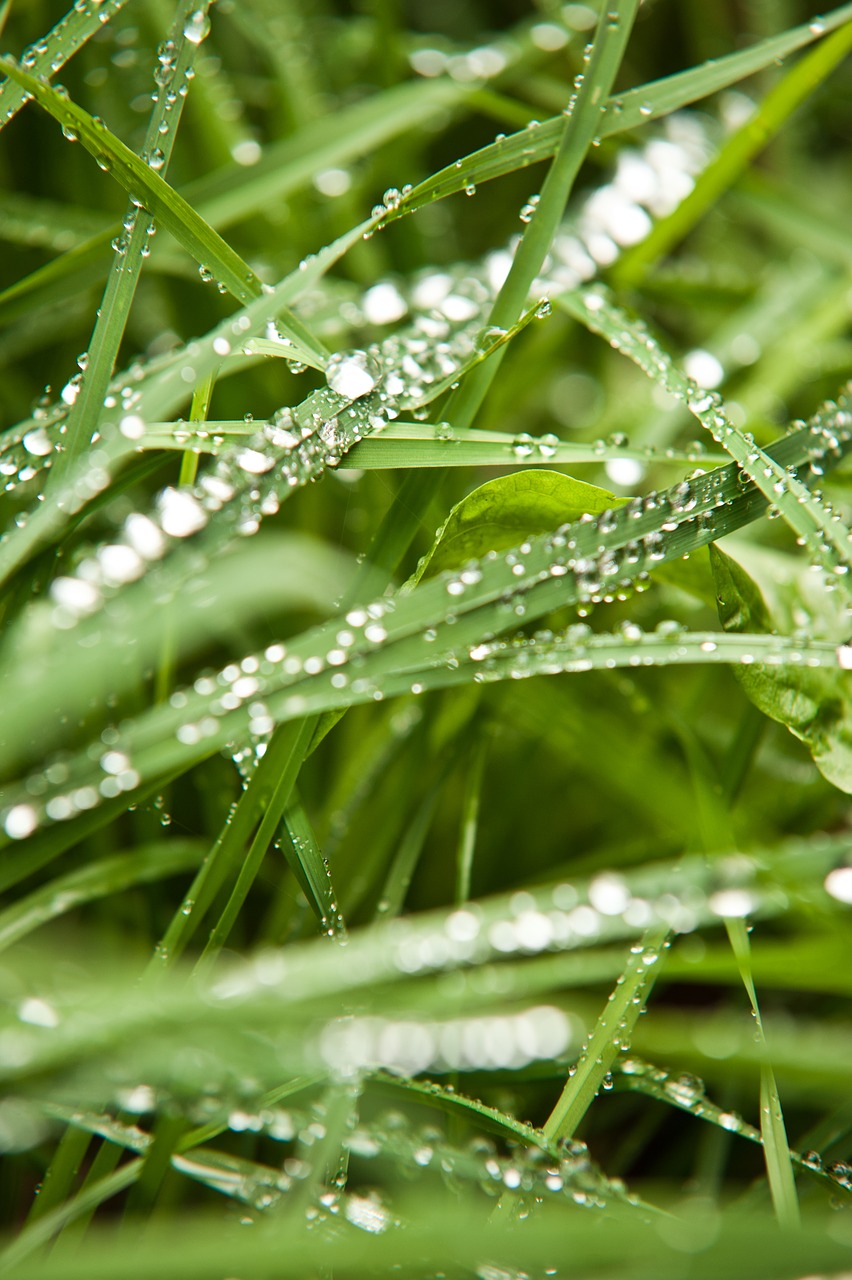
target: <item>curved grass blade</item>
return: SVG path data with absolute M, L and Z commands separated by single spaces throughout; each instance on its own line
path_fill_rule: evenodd
M 218 235 L 172 187 L 102 124 L 69 99 L 63 97 L 43 81 L 27 73 L 6 58 L 0 58 L 0 68 L 66 129 L 77 135 L 80 141 L 106 171 L 165 228 L 175 237 L 199 264 L 209 270 L 237 300 L 244 303 L 258 296 L 262 290 L 261 282 L 236 251 Z
M 748 1123 L 738 1114 L 713 1103 L 707 1096 L 703 1082 L 691 1074 L 671 1072 L 655 1067 L 632 1054 L 617 1065 L 615 1082 L 618 1087 L 648 1096 L 716 1126 L 725 1132 L 734 1134 L 758 1145 L 764 1145 L 760 1129 Z M 790 1150 L 789 1159 L 799 1168 L 835 1187 L 841 1187 L 848 1192 L 840 1172 L 833 1172 L 817 1151 L 809 1150 L 804 1154 Z
M 614 278 L 621 285 L 635 284 L 653 263 L 663 257 L 684 238 L 700 219 L 737 180 L 755 156 L 765 148 L 795 110 L 813 93 L 852 50 L 852 21 L 820 43 L 796 64 L 769 92 L 743 126 L 729 138 L 698 178 L 692 190 L 668 216 L 656 222 L 645 240 L 627 251 L 614 268 Z
M 288 863 L 317 919 L 323 932 L 328 936 L 344 940 L 347 932 L 334 889 L 328 862 L 324 857 L 312 825 L 299 795 L 295 792 L 284 813 L 283 823 L 286 830 L 282 837 L 283 850 Z
M 263 293 L 262 284 L 256 275 L 231 246 L 163 179 L 103 125 L 74 103 L 60 95 L 47 84 L 26 73 L 7 59 L 0 58 L 0 67 L 65 128 L 74 133 L 95 158 L 135 200 L 178 240 L 205 271 L 209 271 L 237 300 L 245 303 Z M 322 344 L 293 316 L 285 315 L 283 306 L 277 317 L 279 326 L 298 348 L 305 347 L 321 362 L 328 354 Z
M 634 1027 L 645 1006 L 661 967 L 660 963 L 669 941 L 669 931 L 657 929 L 648 932 L 642 940 L 633 947 L 625 969 L 578 1060 L 575 1071 L 569 1078 L 557 1103 L 543 1127 L 544 1135 L 552 1140 L 572 1138 L 591 1104 L 622 1051 L 622 1045 L 629 1041 Z
M 726 927 L 743 982 L 750 1001 L 757 1031 L 758 1043 L 763 1053 L 760 1069 L 760 1107 L 761 1129 L 768 1179 L 774 1207 L 780 1225 L 788 1230 L 800 1226 L 800 1214 L 789 1148 L 777 1084 L 767 1047 L 764 1027 L 751 968 L 751 948 L 747 928 L 743 919 L 726 919 Z
M 259 825 L 239 868 L 228 901 L 217 922 L 211 930 L 199 963 L 202 969 L 209 964 L 225 944 L 287 809 L 299 769 L 304 758 L 313 732 L 313 725 L 298 720 L 283 729 L 267 747 L 267 754 L 276 757 L 279 763 L 271 790 L 260 802 L 250 780 L 242 799 L 245 804 L 252 804 L 261 815 Z M 217 867 L 212 857 L 204 870 L 215 875 L 220 885 L 227 884 L 227 867 Z M 167 941 L 155 951 L 155 962 L 160 962 L 167 956 L 175 956 L 175 943 Z M 202 906 L 196 902 L 195 913 L 201 916 Z M 204 885 L 205 898 L 209 898 L 209 889 Z M 184 946 L 185 934 L 180 940 Z
M 813 22 L 807 23 L 761 42 L 753 47 L 716 59 L 712 62 L 640 87 L 607 101 L 605 114 L 598 133 L 602 138 L 635 128 L 739 82 L 852 20 L 852 4 L 846 4 Z M 390 221 L 427 204 L 547 159 L 556 153 L 564 123 L 560 116 L 540 123 L 535 122 L 518 133 L 502 138 L 440 171 L 415 187 L 386 218 Z
M 852 592 L 852 540 L 846 527 L 836 519 L 831 509 L 798 477 L 796 466 L 782 466 L 765 450 L 759 447 L 751 435 L 734 426 L 725 412 L 721 397 L 714 391 L 703 391 L 675 366 L 673 360 L 642 322 L 634 319 L 616 305 L 607 291 L 597 285 L 593 290 L 574 291 L 559 295 L 556 301 L 593 331 L 600 334 L 642 368 L 656 383 L 685 404 L 718 444 L 722 445 L 753 484 L 780 513 L 807 548 L 814 562 L 822 565 L 835 583 Z M 822 473 L 818 459 L 815 468 L 810 464 L 806 471 L 812 481 Z M 852 425 L 852 417 L 846 408 L 840 414 L 838 425 Z

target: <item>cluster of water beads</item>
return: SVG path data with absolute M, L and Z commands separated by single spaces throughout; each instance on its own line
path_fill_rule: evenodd
M 110 547 L 107 570 L 87 564 L 87 574 L 61 582 L 56 621 L 66 627 L 98 606 L 102 587 L 132 580 L 147 562 L 159 560 L 167 554 L 169 538 L 188 538 L 205 529 L 210 513 L 235 505 L 234 498 L 246 498 L 246 477 L 258 477 L 275 470 L 266 442 L 294 449 L 299 435 L 306 436 L 304 422 L 297 434 L 281 424 L 299 411 L 284 411 L 265 432 L 266 439 L 250 442 L 237 453 L 237 483 L 227 461 L 205 476 L 194 493 L 166 490 L 160 497 L 158 512 L 134 518 L 131 535 Z M 421 307 L 434 303 L 430 312 L 416 316 L 415 333 L 424 335 L 406 343 L 397 336 L 382 346 L 382 357 L 389 360 L 382 393 L 422 395 L 438 374 L 452 371 L 460 353 L 444 335 L 463 345 L 465 328 L 481 314 L 500 273 L 487 264 L 485 281 L 469 275 L 459 284 L 449 273 L 424 275 L 414 286 L 415 300 Z M 641 540 L 633 538 L 624 551 L 612 552 L 601 539 L 591 554 L 554 558 L 545 571 L 555 577 L 570 572 L 577 578 L 579 599 L 592 603 L 621 596 L 642 576 L 637 566 L 644 555 L 651 560 L 665 558 L 659 531 L 651 528 Z M 248 507 L 234 523 L 228 510 L 228 526 L 244 536 L 258 528 L 260 516 L 276 511 L 281 497 L 277 474 L 264 494 L 259 486 L 248 492 Z M 318 411 L 306 433 L 319 439 L 325 452 L 322 465 L 332 465 L 347 444 L 338 419 Z M 373 378 L 369 354 L 343 353 L 332 364 L 331 379 L 348 374 L 350 392 L 365 390 Z M 287 469 L 287 487 L 319 474 L 310 465 L 311 443 L 301 449 L 302 477 Z M 125 414 L 121 432 L 138 437 L 144 435 L 144 425 L 137 415 Z M 326 663 L 309 658 L 299 670 L 315 675 Z M 335 649 L 329 665 L 342 666 L 349 658 L 345 649 Z M 704 521 L 707 540 L 713 535 L 709 512 L 698 512 L 694 519 Z M 40 433 L 29 442 L 43 452 L 48 440 Z M 543 439 L 533 446 L 544 458 L 552 443 Z M 520 561 L 512 566 L 513 574 L 524 577 L 527 567 Z M 520 437 L 517 444 L 519 458 L 530 445 Z M 216 728 L 209 716 L 199 737 Z M 628 577 L 618 577 L 622 557 L 628 569 Z M 336 686 L 346 682 L 343 671 L 333 676 Z M 233 709 L 232 694 L 219 710 Z M 382 421 L 381 414 L 370 420 L 374 430 Z M 472 584 L 459 579 L 460 592 Z M 714 505 L 725 505 L 720 491 Z M 653 494 L 644 502 L 653 510 Z M 267 722 L 266 708 L 257 719 Z M 524 581 L 536 583 L 532 573 Z M 394 415 L 391 407 L 384 420 Z
M 443 1131 L 433 1124 L 415 1125 L 402 1112 L 390 1111 L 355 1129 L 344 1142 L 350 1154 L 360 1160 L 389 1159 L 406 1171 L 428 1171 L 436 1174 L 449 1186 L 477 1185 L 490 1199 L 498 1199 L 508 1190 L 532 1202 L 559 1197 L 586 1208 L 602 1208 L 612 1200 L 631 1201 L 621 1180 L 607 1179 L 594 1165 L 585 1144 L 578 1141 L 558 1142 L 549 1147 L 540 1134 L 530 1128 L 528 1143 L 510 1139 L 508 1153 L 502 1153 L 496 1141 L 478 1134 L 463 1147 L 448 1140 Z M 418 1091 L 428 1091 L 429 1085 L 418 1085 Z
M 406 403 L 416 401 L 436 378 L 450 375 L 476 346 L 460 332 L 468 325 L 481 324 L 511 264 L 511 252 L 499 251 L 488 256 L 481 268 L 424 272 L 408 287 L 399 282 L 383 281 L 371 287 L 353 311 L 352 323 L 389 324 L 411 312 L 414 318 L 410 355 L 419 372 L 400 367 L 397 379 L 390 384 L 396 395 L 404 388 Z M 653 140 L 644 151 L 622 151 L 613 187 L 634 190 L 637 198 L 656 202 L 655 210 L 665 211 L 667 198 L 658 191 L 660 175 L 673 165 L 697 170 L 706 161 L 709 145 L 700 125 L 685 115 L 667 121 L 665 138 Z M 63 409 L 39 409 L 44 434 L 34 438 L 40 452 L 29 456 L 14 439 L 0 454 L 0 472 L 6 479 L 6 489 L 35 478 L 41 467 L 51 462 L 47 442 L 56 448 L 62 428 Z M 554 244 L 546 275 L 536 286 L 543 294 L 575 286 L 595 273 L 597 266 L 581 243 L 570 219 Z M 174 48 L 161 48 L 157 74 L 167 78 L 175 69 Z M 390 188 L 381 207 L 385 211 L 395 208 L 406 192 Z M 127 230 L 117 240 L 118 252 L 127 252 Z M 583 214 L 581 205 L 580 224 L 594 227 L 594 216 Z M 394 353 L 382 350 L 384 364 L 394 364 Z M 431 378 L 424 378 L 418 370 L 425 364 L 431 367 Z M 588 198 L 601 204 L 599 193 Z
M 442 378 L 451 377 L 472 347 L 469 321 L 479 310 L 470 294 L 452 293 L 448 284 L 442 298 L 441 332 L 436 331 L 437 320 L 420 317 L 411 336 L 393 335 L 380 348 L 337 353 L 328 362 L 327 381 L 331 398 L 319 391 L 295 409 L 283 409 L 240 446 L 224 451 L 214 469 L 203 476 L 193 490 L 166 489 L 159 495 L 155 512 L 130 516 L 119 540 L 104 551 L 111 565 L 107 573 L 99 570 L 100 551 L 87 559 L 76 575 L 63 578 L 55 589 L 62 611 L 55 619 L 65 629 L 100 606 L 103 590 L 141 577 L 148 563 L 162 560 L 169 552 L 169 540 L 193 537 L 206 527 L 210 514 L 228 507 L 228 524 L 219 536 L 246 536 L 256 531 L 263 516 L 273 514 L 291 489 L 318 477 L 326 466 L 333 467 L 353 443 L 397 416 L 401 390 L 417 397 Z M 130 440 L 144 440 L 145 422 L 132 410 L 119 419 L 119 432 Z M 26 443 L 42 457 L 50 453 L 51 440 L 42 426 L 25 435 Z M 131 409 L 137 393 L 125 386 L 122 407 Z
M 616 1072 L 629 1088 L 665 1102 L 732 1133 L 759 1144 L 763 1142 L 760 1130 L 746 1121 L 737 1113 L 719 1106 L 708 1098 L 704 1081 L 690 1072 L 670 1072 L 646 1062 L 628 1053 L 617 1061 Z M 791 1150 L 790 1154 L 794 1163 L 824 1177 L 836 1185 L 846 1190 L 852 1189 L 852 1165 L 844 1161 L 827 1161 L 818 1151 L 810 1150 L 801 1153 Z
M 547 588 L 548 583 L 558 579 L 561 600 L 570 586 L 576 601 L 589 604 L 613 598 L 641 584 L 646 565 L 680 552 L 677 542 L 667 546 L 682 524 L 695 522 L 702 542 L 713 538 L 712 512 L 725 502 L 718 472 L 676 485 L 665 494 L 649 494 L 620 508 L 523 545 L 510 566 L 516 585 L 506 604 L 516 616 L 522 594 Z M 190 747 L 219 732 L 219 718 L 246 705 L 249 732 L 268 731 L 279 714 L 298 714 L 299 695 L 273 709 L 269 698 L 300 680 L 324 675 L 331 689 L 341 690 L 351 683 L 345 667 L 353 668 L 388 638 L 384 618 L 394 609 L 393 601 L 387 600 L 351 612 L 324 641 L 327 649 L 318 651 L 308 639 L 299 653 L 278 644 L 225 669 L 217 678 L 198 681 L 194 692 L 204 700 L 204 711 L 188 715 L 191 702 L 184 693 L 172 698 L 178 740 Z M 151 557 L 162 554 L 165 530 L 172 536 L 188 536 L 206 509 L 191 495 L 173 491 L 162 498 L 160 524 L 138 514 L 129 520 L 131 539 Z M 113 566 L 90 559 L 86 575 L 58 580 L 56 604 L 70 617 L 97 606 L 104 575 L 130 572 L 126 552 L 111 552 Z M 471 591 L 473 606 L 490 581 L 504 582 L 509 557 L 491 556 L 478 566 L 447 577 L 445 588 L 454 598 L 455 609 Z M 553 657 L 532 645 L 521 655 L 511 674 L 570 669 L 588 669 L 586 656 L 574 654 L 575 666 L 566 666 L 566 654 L 553 666 Z M 765 660 L 820 662 L 833 660 L 804 645 L 799 659 L 794 641 L 773 640 Z M 206 502 L 214 507 L 226 498 L 228 480 L 211 472 L 202 482 Z M 81 804 L 68 805 L 66 791 L 56 805 L 66 817 L 99 800 L 89 781 L 80 785 Z M 475 663 L 498 657 L 501 650 L 479 641 L 468 654 Z M 837 413 L 819 416 L 814 433 L 820 438 L 827 422 L 833 423 L 829 443 L 836 440 Z M 360 674 L 351 684 L 353 700 L 371 692 L 366 677 Z M 242 451 L 242 464 L 255 469 L 261 450 Z M 421 637 L 424 650 L 436 637 L 428 628 Z M 19 833 L 29 822 L 16 818 L 11 827 Z M 576 634 L 567 637 L 563 650 L 578 641 Z M 834 661 L 846 662 L 845 647 Z M 459 663 L 450 650 L 446 661 Z M 707 639 L 705 653 L 717 642 Z M 745 650 L 737 660 L 748 661 Z M 55 619 L 61 626 L 65 613 Z
M 99 27 L 105 26 L 125 4 L 128 0 L 75 0 L 74 5 L 46 35 L 24 49 L 20 57 L 20 65 L 31 74 L 48 77 L 57 72 Z M 9 120 L 17 108 L 15 104 L 6 109 L 4 119 Z M 20 92 L 10 83 L 4 91 L 15 93 Z

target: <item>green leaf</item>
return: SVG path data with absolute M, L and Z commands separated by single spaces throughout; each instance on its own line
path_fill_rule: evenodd
M 626 500 L 600 488 L 555 471 L 529 469 L 486 482 L 455 506 L 438 532 L 434 545 L 418 567 L 414 582 L 483 556 L 489 551 L 499 551 L 517 545 L 524 537 L 552 530 L 560 525 L 578 520 L 585 514 L 596 514 L 623 504 Z
M 852 692 L 848 675 L 842 668 L 778 667 L 755 663 L 733 667 L 734 672 L 748 697 L 765 715 L 783 724 L 807 746 L 820 772 L 843 792 L 852 793 Z M 710 550 L 720 620 L 725 631 L 767 633 L 773 630 L 770 615 L 759 588 L 743 567 L 715 545 Z

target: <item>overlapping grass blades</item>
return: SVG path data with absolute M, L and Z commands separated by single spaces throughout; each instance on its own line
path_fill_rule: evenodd
M 746 43 L 722 15 L 706 62 L 701 22 L 681 11 L 673 24 L 697 65 L 659 80 L 658 13 L 627 0 L 603 9 L 584 56 L 586 6 L 571 6 L 487 41 L 406 31 L 398 6 L 326 20 L 287 0 L 232 6 L 137 4 L 138 27 L 159 46 L 156 101 L 144 139 L 122 79 L 138 37 L 117 0 L 80 3 L 0 84 L 2 123 L 30 96 L 100 157 L 133 201 L 86 355 L 58 398 L 22 394 L 57 330 L 51 304 L 95 311 L 109 243 L 90 220 L 78 174 L 60 203 L 46 187 L 2 204 L 0 230 L 31 256 L 0 297 L 0 315 L 21 325 L 4 340 L 18 422 L 0 437 L 9 519 L 0 546 L 4 617 L 0 884 L 15 892 L 0 914 L 1 1143 L 26 1223 L 2 1259 L 19 1276 L 294 1274 L 438 1273 L 497 1277 L 576 1268 L 624 1277 L 750 1275 L 756 1248 L 770 1277 L 843 1266 L 849 1234 L 827 1204 L 848 1200 L 848 906 L 852 898 L 846 768 L 826 769 L 824 743 L 847 752 L 849 528 L 842 464 L 852 447 L 844 240 L 807 191 L 848 192 L 848 179 L 800 144 L 785 117 L 824 81 L 850 41 L 852 6 Z M 652 121 L 760 72 L 754 123 L 738 136 L 692 116 L 656 133 Z M 524 204 L 518 237 L 497 198 L 528 165 L 555 157 L 539 197 Z M 759 125 L 785 126 L 778 176 L 738 180 Z M 477 112 L 514 124 L 565 104 L 576 73 L 570 109 L 483 148 Z M 807 249 L 772 265 L 729 209 Z M 616 176 L 563 214 L 579 177 L 615 155 Z M 835 142 L 840 114 L 829 92 L 812 109 Z M 47 80 L 79 49 L 72 97 Z M 144 255 L 152 218 L 180 244 Z M 225 291 L 188 283 L 186 251 Z M 115 80 L 106 129 L 87 110 Z M 799 733 L 830 782 L 763 711 Z M 112 62 L 99 66 L 99 30 L 118 31 Z M 773 63 L 818 40 L 816 48 L 778 78 Z M 621 136 L 649 123 L 644 151 Z M 294 39 L 266 48 L 282 21 Z M 512 469 L 482 490 L 488 467 Z

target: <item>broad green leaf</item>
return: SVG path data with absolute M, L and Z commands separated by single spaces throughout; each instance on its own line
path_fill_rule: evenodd
M 777 667 L 756 663 L 734 667 L 734 672 L 748 697 L 764 714 L 783 724 L 808 747 L 818 768 L 828 780 L 844 792 L 852 793 L 852 689 L 848 673 L 843 669 Z M 772 621 L 758 586 L 742 566 L 714 545 L 711 549 L 711 562 L 716 587 L 719 616 L 725 630 L 731 632 L 772 632 Z
M 433 546 L 418 566 L 414 582 L 479 558 L 491 551 L 499 551 L 518 545 L 526 536 L 543 533 L 578 520 L 585 514 L 598 514 L 627 502 L 606 490 L 551 470 L 528 469 L 484 483 L 455 506 L 438 532 Z

